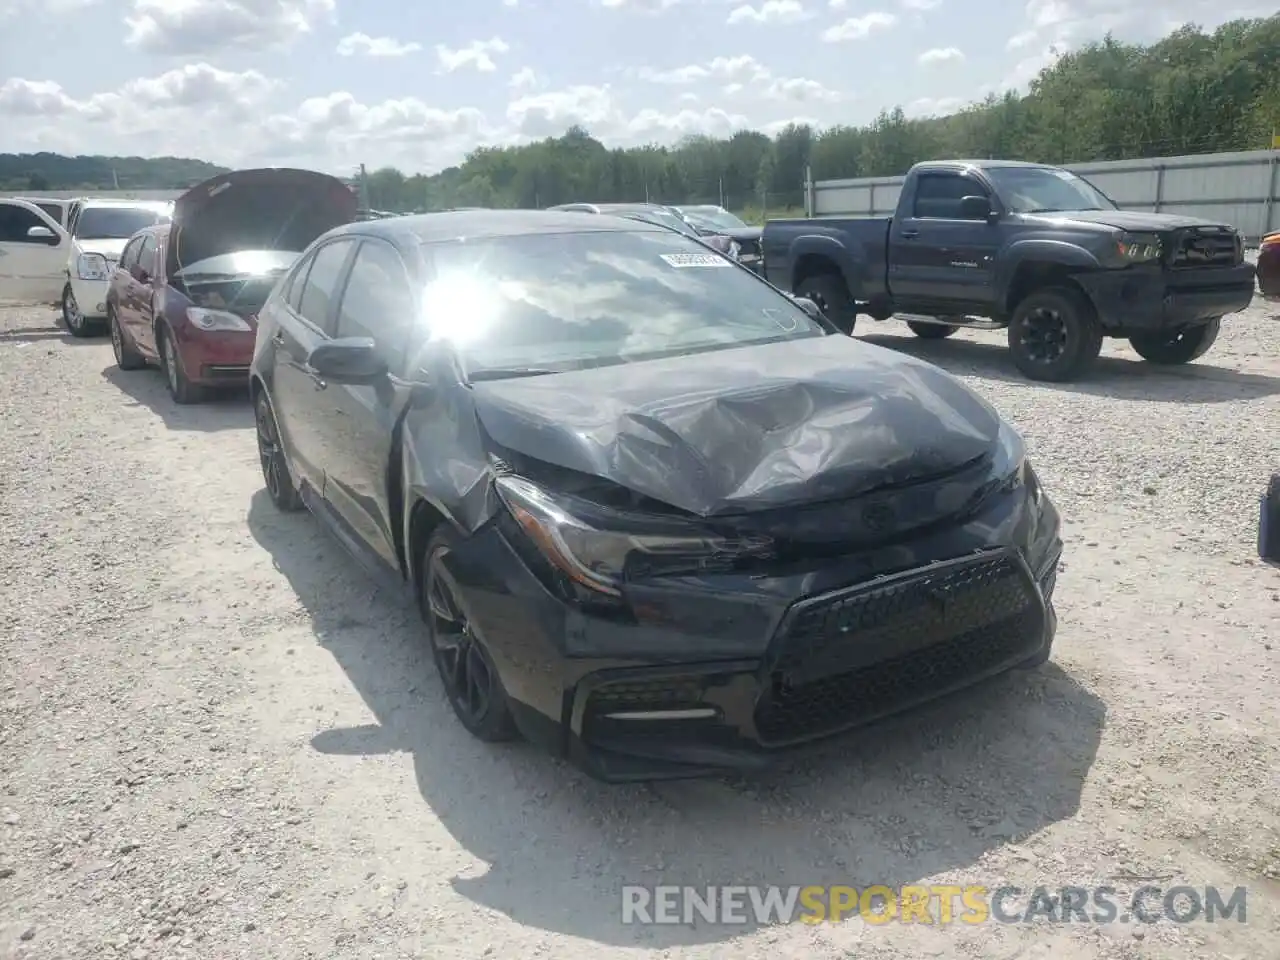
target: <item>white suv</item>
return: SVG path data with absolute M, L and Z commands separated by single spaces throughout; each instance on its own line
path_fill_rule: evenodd
M 81 204 L 68 225 L 70 248 L 65 270 L 65 284 L 61 293 L 62 315 L 68 330 L 75 336 L 86 336 L 103 328 L 106 315 L 106 294 L 121 253 L 130 237 L 141 229 L 170 219 L 173 202 L 88 199 Z

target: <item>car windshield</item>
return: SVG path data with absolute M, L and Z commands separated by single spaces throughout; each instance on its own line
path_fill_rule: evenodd
M 426 248 L 436 276 L 424 291 L 424 316 L 429 339 L 452 341 L 472 379 L 490 379 L 627 363 L 688 353 L 826 335 L 828 331 L 791 300 L 746 271 L 701 244 L 675 233 L 644 230 L 517 236 L 462 243 L 431 244 Z
M 210 257 L 191 263 L 185 263 L 174 273 L 173 277 L 188 281 L 273 275 L 286 272 L 300 256 L 300 252 L 269 250 L 244 250 Z
M 688 236 L 695 237 L 699 236 L 697 230 L 676 214 L 665 211 L 642 210 L 619 214 L 625 217 L 666 227 L 677 231 Z
M 1086 180 L 1066 170 L 1043 167 L 993 167 L 986 170 L 1001 199 L 1010 211 L 1024 213 L 1117 209 L 1113 201 Z
M 141 207 L 86 207 L 81 211 L 75 230 L 75 236 L 82 240 L 127 239 L 140 230 L 160 222 L 168 221 L 168 215 L 154 209 Z
M 748 224 L 722 207 L 693 207 L 682 208 L 682 212 L 687 219 L 699 227 L 723 230 L 737 230 L 747 228 Z

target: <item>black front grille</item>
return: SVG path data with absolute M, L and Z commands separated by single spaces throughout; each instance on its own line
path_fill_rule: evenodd
M 1243 250 L 1236 232 L 1230 227 L 1202 227 L 1178 230 L 1173 233 L 1169 265 L 1175 269 L 1198 268 L 1220 266 L 1233 266 L 1241 262 Z
M 756 729 L 762 741 L 773 746 L 817 737 L 887 713 L 976 680 L 1039 649 L 1045 628 L 1044 608 L 1033 580 L 1015 556 L 1000 552 L 912 571 L 843 592 L 800 602 L 774 639 L 766 666 L 766 688 L 756 709 Z

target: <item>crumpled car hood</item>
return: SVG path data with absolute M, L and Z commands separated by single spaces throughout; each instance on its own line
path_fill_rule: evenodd
M 995 452 L 1001 423 L 995 411 L 957 380 L 932 364 L 846 337 L 835 335 L 535 377 L 481 382 L 472 386 L 476 412 L 485 432 L 494 443 L 529 457 L 614 482 L 635 492 L 700 516 L 731 515 L 858 496 L 874 489 L 933 478 L 969 465 Z

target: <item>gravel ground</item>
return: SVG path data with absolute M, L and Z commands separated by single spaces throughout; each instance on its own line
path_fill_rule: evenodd
M 308 515 L 278 516 L 261 490 L 248 406 L 237 398 L 185 410 L 169 404 L 157 372 L 119 373 L 106 340 L 75 342 L 60 334 L 48 309 L 0 309 L 0 637 L 0 957 L 440 958 L 642 956 L 717 958 L 1141 958 L 1274 956 L 1280 925 L 1280 715 L 1274 644 L 1280 642 L 1280 573 L 1255 561 L 1257 495 L 1280 462 L 1280 322 L 1261 306 L 1235 318 L 1202 364 L 1157 372 L 1114 343 L 1091 383 L 1034 387 L 1013 375 L 997 334 L 965 333 L 949 343 L 917 342 L 892 322 L 863 335 L 931 358 L 963 376 L 1024 430 L 1037 467 L 1067 521 L 1058 646 L 1052 663 L 792 758 L 764 778 L 609 788 L 526 746 L 490 747 L 471 740 L 452 719 L 423 651 L 413 611 L 373 587 Z M 1248 923 L 877 925 L 862 922 L 758 928 L 620 925 L 621 883 L 950 883 L 1138 886 L 1149 876 L 1157 886 L 1248 886 Z

